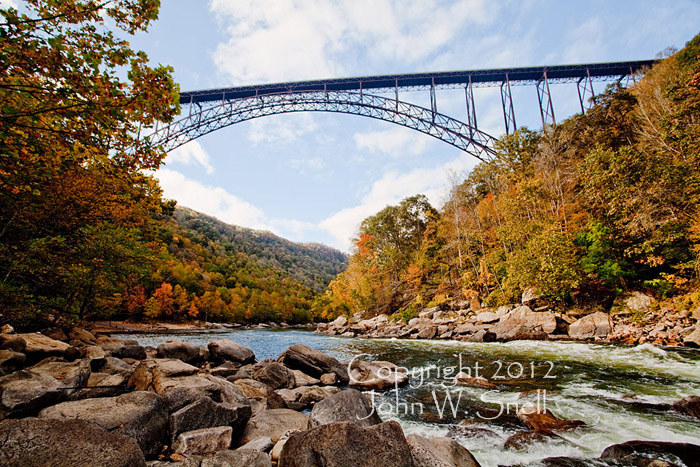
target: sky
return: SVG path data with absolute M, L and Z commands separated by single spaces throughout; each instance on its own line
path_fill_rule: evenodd
M 146 32 L 129 39 L 134 47 L 146 51 L 153 63 L 170 64 L 183 91 L 274 82 L 364 75 L 651 59 L 668 47 L 680 48 L 700 30 L 700 0 L 624 0 L 606 1 L 525 0 L 507 1 L 479 0 L 163 0 L 159 20 Z M 157 174 L 166 197 L 232 224 L 270 231 L 295 241 L 321 242 L 349 252 L 361 220 L 406 197 L 423 192 L 438 209 L 444 202 L 452 182 L 462 179 L 477 161 L 471 156 L 432 137 L 393 124 L 358 116 L 316 112 L 269 116 L 230 126 L 186 144 L 170 153 Z M 497 87 L 475 89 L 479 128 L 497 137 L 503 133 L 503 116 Z M 518 126 L 540 127 L 535 88 L 514 88 L 515 111 Z M 559 121 L 580 109 L 575 85 L 552 85 L 555 115 Z M 438 90 L 438 110 L 463 121 L 466 117 L 463 90 Z M 404 92 L 400 98 L 429 108 L 428 92 Z

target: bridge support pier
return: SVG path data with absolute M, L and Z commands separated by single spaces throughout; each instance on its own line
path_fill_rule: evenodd
M 578 80 L 577 85 L 578 94 L 582 113 L 583 115 L 592 105 L 592 100 L 595 96 L 593 86 L 593 82 L 590 75 L 590 70 L 587 70 L 586 76 L 583 77 Z
M 544 71 L 542 79 L 537 82 L 536 87 L 541 116 L 543 127 L 544 130 L 549 126 L 555 125 L 556 123 L 549 85 L 546 71 Z
M 512 96 L 510 83 L 508 73 L 506 73 L 505 78 L 500 87 L 501 91 L 501 96 L 503 109 L 506 135 L 509 135 L 515 131 L 517 127 L 516 122 Z

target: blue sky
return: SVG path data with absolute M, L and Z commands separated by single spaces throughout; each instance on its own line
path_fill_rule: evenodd
M 171 64 L 182 91 L 268 82 L 376 74 L 630 60 L 651 58 L 668 46 L 680 47 L 700 31 L 700 0 L 649 1 L 423 0 L 306 0 L 163 0 L 159 20 L 147 33 L 131 38 L 132 45 L 146 51 L 154 63 Z M 326 113 L 305 113 L 267 117 L 238 124 L 207 135 L 172 152 L 157 175 L 167 197 L 232 224 L 267 230 L 296 241 L 319 241 L 347 251 L 361 219 L 405 197 L 424 192 L 437 208 L 443 203 L 452 179 L 462 177 L 476 163 L 473 158 L 438 140 L 398 126 L 366 118 Z M 497 88 L 484 88 L 475 90 L 480 127 L 495 136 L 503 133 L 503 120 Z M 539 127 L 535 89 L 515 89 L 517 124 Z M 574 84 L 552 86 L 556 118 L 568 117 L 579 108 Z M 442 112 L 463 120 L 465 113 L 463 91 L 438 91 L 438 108 Z M 430 101 L 427 92 L 402 94 L 401 98 L 424 106 Z

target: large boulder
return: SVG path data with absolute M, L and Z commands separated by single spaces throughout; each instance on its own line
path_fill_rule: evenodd
M 106 431 L 100 428 L 77 420 L 63 421 L 28 418 L 19 420 L 7 420 L 0 423 L 0 465 L 8 467 L 44 466 L 61 467 L 142 467 L 146 466 L 143 454 L 134 440 L 128 437 Z
M 218 426 L 230 426 L 233 430 L 232 436 L 235 440 L 241 435 L 251 415 L 251 408 L 247 405 L 234 406 L 226 404 L 217 403 L 208 398 L 203 398 L 186 406 L 171 414 L 169 418 L 169 431 L 172 442 L 174 441 L 180 433 L 193 430 Z
M 26 356 L 22 353 L 9 350 L 0 350 L 0 376 L 2 376 L 11 373 L 20 369 L 23 367 L 26 360 Z
M 11 334 L 0 334 L 0 349 L 5 350 L 9 350 L 22 353 L 24 352 L 27 344 L 19 335 Z
M 673 409 L 679 412 L 690 416 L 695 418 L 700 419 L 700 396 L 688 396 L 684 398 L 677 401 L 672 405 Z
M 612 333 L 613 327 L 612 319 L 607 313 L 601 312 L 595 312 L 595 313 L 582 317 L 569 326 L 569 335 L 572 339 L 585 340 L 583 339 L 605 338 Z
M 326 355 L 303 344 L 294 344 L 284 351 L 277 360 L 292 369 L 296 369 L 315 377 L 319 377 L 325 373 L 334 372 L 341 383 L 347 384 L 349 380 L 348 371 L 346 366 L 333 357 Z
M 402 387 L 408 383 L 408 376 L 404 369 L 398 367 L 394 364 L 390 362 L 380 361 L 364 361 L 355 359 L 351 362 L 349 377 L 349 385 L 364 390 L 381 390 Z
M 111 374 L 99 372 L 92 372 L 88 380 L 86 387 L 78 390 L 69 396 L 68 400 L 80 400 L 89 398 L 104 397 L 114 397 L 129 391 L 130 387 L 127 385 L 128 381 L 128 376 L 117 374 Z
M 269 437 L 275 443 L 281 438 L 291 432 L 306 430 L 309 419 L 308 415 L 288 409 L 272 409 L 268 410 L 264 410 L 251 417 L 240 440 L 240 444 L 245 444 L 255 439 L 263 437 Z
M 693 331 L 686 336 L 683 340 L 684 345 L 688 347 L 692 347 L 696 348 L 700 347 L 700 325 L 697 325 Z
M 420 436 L 416 434 L 411 434 L 405 437 L 408 444 L 412 455 L 414 467 L 479 467 L 480 465 L 471 453 L 465 448 L 455 441 L 449 438 L 440 437 L 428 438 Z
M 80 360 L 73 362 L 66 362 L 53 357 L 44 360 L 28 369 L 34 373 L 41 374 L 52 377 L 61 382 L 66 387 L 75 389 L 66 390 L 66 395 L 70 395 L 76 388 L 80 388 L 86 386 L 91 370 L 89 360 Z
M 299 433 L 293 433 L 284 445 L 279 462 L 279 467 L 413 467 L 411 451 L 398 422 L 391 421 L 368 427 L 362 427 L 350 422 L 343 422 L 324 425 Z
M 84 329 L 78 328 L 71 330 L 68 337 L 70 345 L 78 347 L 81 346 L 91 346 L 97 344 L 96 338 L 93 334 L 88 331 Z
M 309 386 L 316 385 L 320 384 L 320 379 L 314 378 L 299 370 L 290 370 L 294 376 L 295 382 L 295 387 Z
M 295 387 L 295 378 L 293 373 L 283 365 L 277 362 L 271 362 L 265 363 L 253 374 L 253 379 L 265 383 L 273 389 L 278 389 L 285 388 L 289 389 Z
M 98 398 L 67 402 L 62 403 L 42 410 L 39 415 L 39 419 L 56 420 L 81 420 L 98 426 L 108 431 L 135 439 L 146 457 L 151 457 L 159 453 L 164 443 L 168 424 L 168 417 L 167 408 L 163 399 L 157 395 L 150 392 L 139 391 L 115 397 Z
M 535 312 L 526 306 L 520 306 L 501 318 L 499 322 L 489 330 L 494 333 L 502 340 L 529 339 L 535 339 L 540 338 L 555 331 L 557 326 L 556 316 L 550 312 Z
M 621 465 L 653 465 L 650 463 L 657 459 L 664 462 L 663 464 L 658 463 L 654 465 L 685 465 L 689 467 L 696 467 L 700 466 L 700 446 L 694 444 L 666 442 L 642 441 L 629 441 L 624 443 L 613 445 L 606 448 L 601 455 L 600 458 L 607 461 L 615 461 Z
M 221 339 L 209 343 L 208 348 L 210 352 L 210 357 L 213 361 L 220 362 L 231 361 L 243 364 L 251 363 L 255 361 L 255 356 L 252 350 L 228 339 Z
M 67 393 L 63 389 L 64 385 L 53 377 L 26 370 L 21 370 L 0 378 L 0 420 L 12 416 L 23 416 L 35 414 L 44 407 L 65 399 Z
M 283 399 L 287 407 L 296 410 L 303 410 L 328 397 L 341 391 L 340 389 L 334 386 L 321 387 L 315 386 L 304 386 L 294 389 L 282 389 L 275 392 Z
M 308 424 L 309 428 L 320 426 L 337 422 L 351 422 L 364 427 L 380 424 L 382 421 L 368 398 L 360 392 L 354 389 L 350 389 L 339 392 L 320 401 L 315 404 L 308 419 Z
M 205 428 L 181 433 L 173 444 L 172 448 L 175 453 L 189 456 L 213 454 L 219 451 L 229 449 L 231 445 L 232 429 L 230 426 L 219 426 L 215 427 Z
M 28 333 L 26 334 L 17 334 L 17 336 L 25 342 L 25 348 L 23 352 L 27 355 L 28 360 L 33 361 L 38 361 L 48 357 L 62 357 L 64 354 L 71 346 L 66 343 L 49 337 L 39 333 Z
M 104 336 L 100 336 L 96 339 L 98 345 L 104 349 L 106 355 L 118 358 L 131 358 L 137 360 L 142 360 L 147 358 L 145 350 L 136 340 L 122 340 L 115 338 Z
M 168 340 L 168 341 L 157 346 L 157 356 L 160 358 L 168 358 L 177 359 L 187 363 L 192 363 L 200 359 L 200 349 L 193 344 L 184 342 L 179 340 Z

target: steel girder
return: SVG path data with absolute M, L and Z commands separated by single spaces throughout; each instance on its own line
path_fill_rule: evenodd
M 238 99 L 227 99 L 201 106 L 191 104 L 189 115 L 168 125 L 156 129 L 147 139 L 153 146 L 161 146 L 168 152 L 190 141 L 224 127 L 263 116 L 293 112 L 320 111 L 360 115 L 390 122 L 425 133 L 460 149 L 481 160 L 487 160 L 495 153 L 492 148 L 495 138 L 472 126 L 437 112 L 435 108 L 429 109 L 395 99 L 390 99 L 360 92 L 344 91 L 317 91 L 313 92 L 296 92 L 264 95 Z

